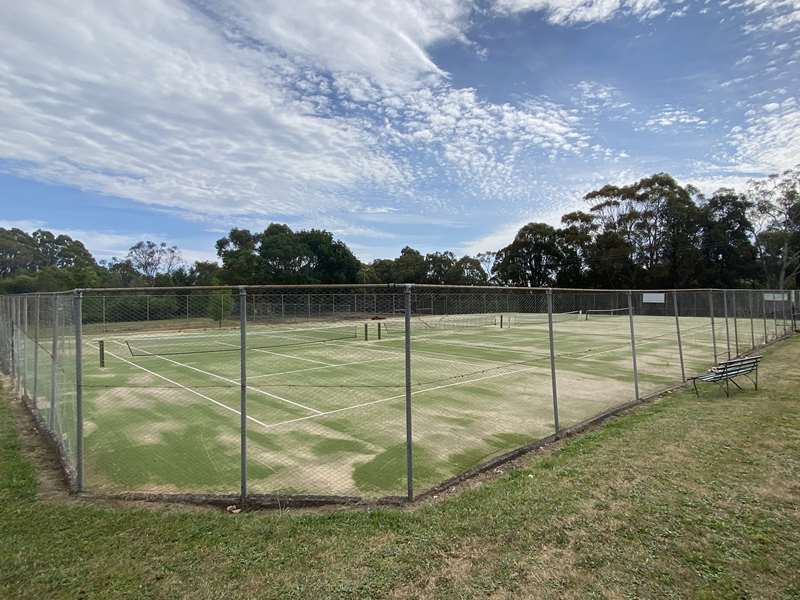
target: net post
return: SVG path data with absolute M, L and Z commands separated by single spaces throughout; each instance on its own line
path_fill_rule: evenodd
M 38 403 L 38 366 L 39 354 L 38 350 L 39 346 L 39 332 L 40 310 L 40 295 L 36 293 L 34 305 L 34 335 L 33 378 L 33 396 L 32 400 L 34 408 L 36 408 Z
M 754 291 L 751 289 L 748 294 L 749 304 L 749 314 L 751 337 L 751 349 L 755 349 L 756 345 L 755 341 L 754 322 L 754 303 L 753 299 Z
M 683 350 L 679 315 L 678 296 L 678 292 L 673 289 L 673 304 L 676 328 L 677 341 L 680 365 L 681 369 L 682 380 L 685 384 L 686 378 Z
M 364 324 L 364 341 L 368 341 L 369 337 L 368 324 L 366 321 Z
M 247 302 L 246 289 L 242 287 L 239 290 L 240 334 L 240 503 L 243 508 L 246 504 L 248 493 L 247 456 L 247 377 L 246 354 L 247 343 L 246 326 L 246 312 Z
M 728 311 L 727 290 L 723 288 L 723 311 L 725 327 L 726 337 L 726 341 L 727 355 L 729 361 L 731 358 L 731 350 Z
M 717 344 L 715 326 L 714 304 L 713 299 L 713 290 L 710 289 L 708 292 L 709 310 L 710 319 L 711 323 L 712 343 L 713 348 L 714 364 L 718 364 L 718 359 Z
M 405 374 L 405 408 L 406 442 L 406 466 L 407 500 L 412 502 L 414 498 L 413 479 L 413 448 L 412 415 L 411 405 L 412 395 L 411 389 L 412 385 L 411 374 L 411 306 L 412 284 L 406 284 L 405 289 Z
M 380 340 L 382 339 L 382 331 L 381 322 L 378 322 L 377 325 L 377 339 Z
M 503 329 L 504 327 L 504 316 L 501 312 L 500 317 L 500 328 Z
M 84 476 L 83 427 L 82 362 L 82 305 L 83 295 L 81 291 L 75 291 L 72 298 L 73 308 L 74 331 L 75 343 L 75 370 L 76 416 L 76 446 L 75 450 L 76 468 L 76 487 L 78 492 L 84 492 Z
M 740 354 L 739 340 L 738 323 L 738 314 L 736 297 L 737 295 L 737 290 L 732 290 L 732 307 L 733 321 L 734 333 L 735 345 L 736 357 Z
M 629 289 L 628 294 L 628 307 L 629 317 L 630 335 L 632 355 L 632 361 L 634 380 L 635 401 L 640 401 L 638 373 L 634 325 L 633 302 L 633 293 Z
M 55 433 L 55 421 L 56 399 L 57 388 L 56 381 L 56 374 L 58 362 L 58 346 L 57 342 L 58 334 L 58 296 L 52 296 L 52 339 L 51 362 L 51 367 L 50 372 L 51 376 L 50 387 L 50 408 L 48 418 L 48 423 L 50 431 Z
M 546 292 L 548 317 L 549 353 L 551 377 L 551 384 L 553 408 L 554 426 L 557 435 L 560 431 L 560 425 L 558 404 L 557 381 L 555 354 L 555 348 L 553 322 L 553 309 L 552 288 L 548 288 Z
M 98 340 L 99 362 L 100 369 L 105 367 L 105 347 L 104 340 Z

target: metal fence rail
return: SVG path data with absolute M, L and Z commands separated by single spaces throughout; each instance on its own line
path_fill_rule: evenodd
M 794 290 L 593 290 L 405 285 L 156 288 L 0 296 L 0 367 L 57 451 L 73 489 L 98 494 L 197 495 L 253 501 L 280 497 L 312 502 L 366 499 L 414 499 L 574 427 L 686 381 L 716 363 L 751 352 L 796 331 L 800 293 Z

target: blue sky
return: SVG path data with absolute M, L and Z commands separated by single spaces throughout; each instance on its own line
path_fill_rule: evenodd
M 522 224 L 535 219 L 555 224 L 562 213 L 583 207 L 582 195 L 606 183 L 623 183 L 663 170 L 708 192 L 722 186 L 744 189 L 748 179 L 795 166 L 800 160 L 800 0 L 550 0 L 422 1 L 116 0 L 10 3 L 0 21 L 0 226 L 43 227 L 80 237 L 100 259 L 123 255 L 139 238 L 178 244 L 187 260 L 213 258 L 213 242 L 234 225 L 260 231 L 271 221 L 332 230 L 364 260 L 396 255 L 403 246 L 471 254 L 504 246 Z

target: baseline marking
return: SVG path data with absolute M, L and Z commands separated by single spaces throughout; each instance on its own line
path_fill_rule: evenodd
M 148 353 L 148 356 L 162 359 L 178 366 L 193 370 L 200 373 L 222 380 L 235 385 L 239 385 L 239 382 L 229 378 L 203 370 L 193 366 L 184 364 L 164 356 Z M 312 408 L 291 400 L 284 398 L 263 390 L 248 385 L 246 388 L 253 391 L 267 396 L 296 406 L 317 414 L 322 414 L 322 411 Z M 121 342 L 114 341 L 118 344 L 124 346 Z
M 241 412 L 237 410 L 203 394 L 170 379 L 160 374 L 150 370 L 144 367 L 106 350 L 106 354 L 136 368 L 140 369 L 169 383 L 185 390 L 222 408 L 241 416 Z M 248 415 L 247 419 L 256 423 L 266 428 L 270 427 L 265 423 Z M 91 344 L 86 344 L 97 350 L 100 348 Z

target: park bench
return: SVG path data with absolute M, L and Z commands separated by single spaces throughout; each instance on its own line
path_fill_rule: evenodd
M 697 386 L 697 382 L 717 383 L 725 389 L 726 396 L 729 396 L 729 384 L 733 383 L 737 388 L 742 389 L 734 379 L 742 376 L 746 377 L 753 383 L 756 390 L 758 389 L 758 366 L 763 356 L 759 355 L 731 359 L 720 363 L 708 371 L 696 377 L 689 378 L 693 383 L 695 394 L 699 396 L 699 392 Z M 754 373 L 754 378 L 750 376 Z

